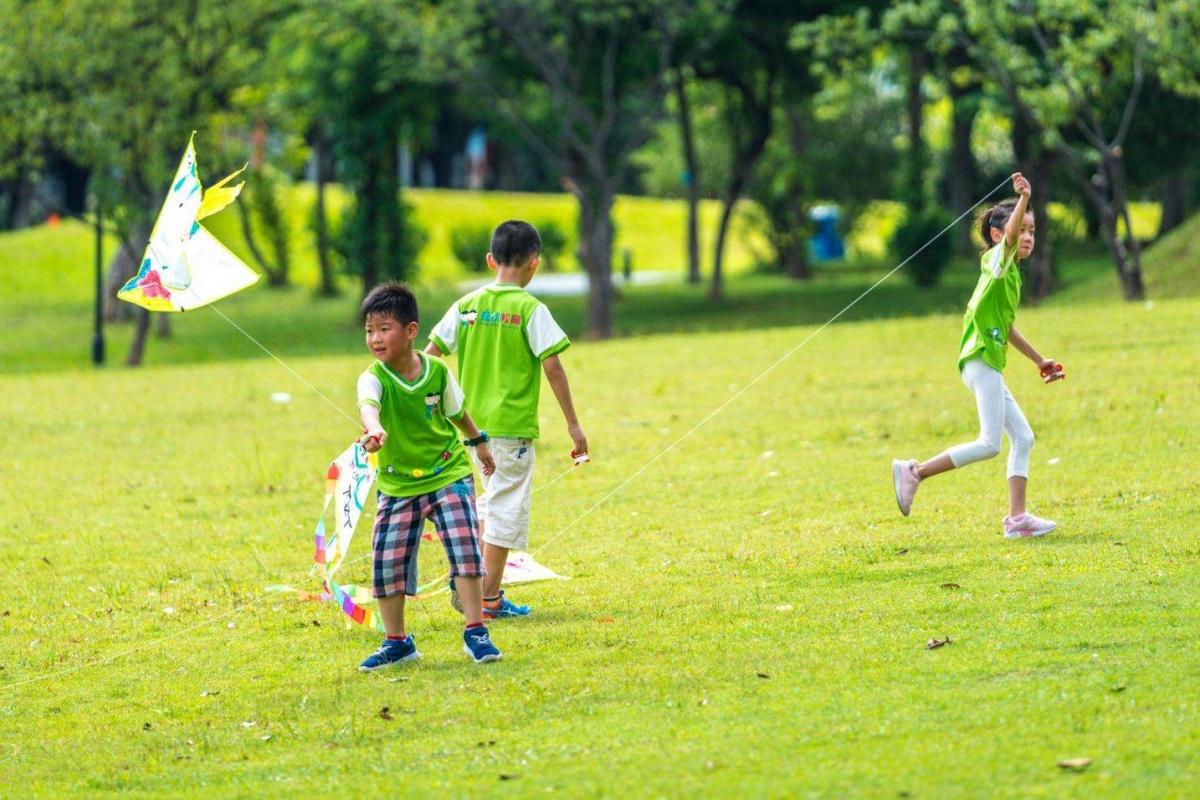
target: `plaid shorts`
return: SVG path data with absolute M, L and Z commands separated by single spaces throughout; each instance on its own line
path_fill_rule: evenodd
M 450 575 L 469 577 L 486 575 L 478 540 L 478 527 L 474 499 L 474 479 L 469 475 L 435 492 L 409 497 L 394 497 L 380 493 L 378 497 L 378 509 L 373 536 L 373 596 L 386 597 L 397 594 L 416 595 L 418 590 L 417 555 L 425 520 L 431 517 L 450 561 Z

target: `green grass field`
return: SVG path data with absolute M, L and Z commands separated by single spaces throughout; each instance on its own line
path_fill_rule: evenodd
M 1045 540 L 1008 542 L 999 535 L 1006 494 L 1000 459 L 950 474 L 923 485 L 910 519 L 899 516 L 890 490 L 891 457 L 925 457 L 976 434 L 973 404 L 952 366 L 969 273 L 959 268 L 938 293 L 919 294 L 898 277 L 780 364 L 812 330 L 878 276 L 859 272 L 824 276 L 809 287 L 747 276 L 715 310 L 684 286 L 629 293 L 620 306 L 625 333 L 671 332 L 576 345 L 564 356 L 595 460 L 535 495 L 532 545 L 540 560 L 573 580 L 514 587 L 510 596 L 537 609 L 531 619 L 492 625 L 505 660 L 479 668 L 460 655 L 460 619 L 442 597 L 412 603 L 409 618 L 425 658 L 415 665 L 365 677 L 354 670 L 378 639 L 343 623 L 335 608 L 263 591 L 273 583 L 315 589 L 308 572 L 325 466 L 358 432 L 356 426 L 212 313 L 184 314 L 171 341 L 152 341 L 148 368 L 86 370 L 87 288 L 63 290 L 24 269 L 1 272 L 0 527 L 12 578 L 0 609 L 0 774 L 7 791 L 29 796 L 126 792 L 179 796 L 290 796 L 334 787 L 362 794 L 534 796 L 1188 796 L 1200 769 L 1200 671 L 1195 643 L 1200 591 L 1195 521 L 1200 510 L 1196 269 L 1179 266 L 1153 306 L 1111 300 L 1111 266 L 1073 265 L 1067 297 L 1018 314 L 1027 337 L 1069 366 L 1069 380 L 1048 387 L 1016 356 L 1008 380 L 1036 431 L 1030 507 L 1061 525 Z M 349 299 L 315 302 L 304 288 L 278 294 L 258 286 L 219 305 L 342 410 L 352 413 L 355 377 L 368 362 Z M 34 231 L 0 237 L 0 261 L 36 251 L 86 279 L 86 232 L 66 226 L 50 239 Z M 569 470 L 568 439 L 546 391 L 538 484 Z M 367 577 L 368 519 L 361 528 L 344 579 Z M 444 569 L 444 554 L 427 543 L 420 563 L 427 579 Z M 577 325 L 579 303 L 554 300 L 551 307 Z M 1081 773 L 1057 766 L 1067 758 L 1094 759 Z

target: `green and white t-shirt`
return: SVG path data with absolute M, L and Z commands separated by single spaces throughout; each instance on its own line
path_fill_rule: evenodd
M 967 360 L 981 356 L 985 363 L 999 371 L 1005 368 L 1009 331 L 1014 321 L 1020 298 L 1021 282 L 1020 271 L 1016 262 L 1016 245 L 1006 256 L 1003 241 L 984 253 L 981 258 L 981 274 L 964 316 L 964 327 L 958 362 L 960 371 Z
M 545 305 L 517 285 L 492 283 L 465 296 L 452 306 L 431 333 L 430 339 L 442 352 L 458 354 L 458 374 L 467 395 L 469 411 L 476 424 L 492 436 L 516 438 L 537 438 L 539 434 L 538 411 L 541 383 L 541 361 L 568 348 L 571 343 Z
M 420 376 L 411 384 L 384 363 L 377 361 L 361 374 L 358 381 L 358 404 L 379 407 L 381 425 L 388 435 L 378 454 L 379 472 L 379 489 L 383 494 L 395 497 L 411 497 L 435 491 L 473 473 L 471 463 L 451 421 L 463 416 L 463 393 L 446 364 L 437 358 L 419 352 L 423 366 Z

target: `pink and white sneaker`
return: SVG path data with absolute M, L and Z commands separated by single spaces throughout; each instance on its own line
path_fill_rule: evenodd
M 1056 529 L 1056 522 L 1040 518 L 1027 512 L 1017 517 L 1006 516 L 1003 521 L 1004 538 L 1017 538 L 1042 536 L 1051 532 Z
M 892 460 L 892 470 L 896 499 L 901 513 L 905 516 L 909 515 L 915 493 L 921 480 L 917 471 L 917 462 L 913 460 L 904 461 L 898 460 Z

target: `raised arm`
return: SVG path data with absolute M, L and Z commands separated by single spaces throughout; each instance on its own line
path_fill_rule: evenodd
M 1005 226 L 1005 247 L 1006 253 L 1017 245 L 1031 194 L 1031 187 L 1029 181 L 1020 173 L 1016 173 L 1012 176 L 1014 190 L 1018 193 L 1019 199 Z

